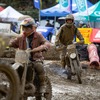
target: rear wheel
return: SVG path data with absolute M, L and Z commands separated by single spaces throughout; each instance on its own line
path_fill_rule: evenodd
M 17 73 L 14 69 L 12 69 L 10 65 L 6 64 L 4 63 L 6 62 L 2 62 L 1 64 L 0 62 L 0 100 L 19 100 L 19 79 Z
M 81 75 L 81 73 L 80 66 L 78 65 L 76 60 L 73 60 L 73 64 L 75 69 L 75 72 L 77 76 L 79 84 L 82 84 Z

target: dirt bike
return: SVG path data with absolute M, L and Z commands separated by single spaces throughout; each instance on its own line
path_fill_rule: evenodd
M 81 85 L 82 82 L 81 77 L 81 70 L 82 70 L 79 59 L 78 53 L 76 47 L 76 45 L 75 44 L 71 44 L 67 46 L 67 54 L 66 55 L 68 56 L 70 63 L 70 69 L 68 66 L 68 78 L 71 79 L 73 73 L 74 74 L 77 76 L 78 80 L 78 81 Z
M 28 50 L 18 50 L 20 49 L 16 50 L 15 59 L 15 63 L 11 66 L 16 70 L 20 69 L 18 68 L 23 68 L 23 70 L 22 74 L 20 78 L 20 84 L 19 89 L 20 87 L 19 96 L 19 100 L 27 100 L 29 96 L 34 97 L 35 97 L 35 100 L 45 100 L 43 99 L 47 100 L 51 100 L 52 96 L 52 90 L 50 81 L 48 77 L 46 77 L 46 92 L 41 94 L 39 91 L 40 87 L 39 79 L 37 73 L 36 73 L 34 68 L 33 75 L 33 86 L 35 87 L 28 87 L 26 83 L 27 83 L 26 80 L 26 76 L 28 68 L 29 60 L 29 52 L 26 51 Z M 25 92 L 26 91 L 31 91 L 31 93 Z
M 67 51 L 65 57 L 65 58 L 68 57 L 70 63 L 70 67 L 64 68 L 67 69 L 68 80 L 69 78 L 71 81 L 72 76 L 75 75 L 77 76 L 79 84 L 83 83 L 82 82 L 81 77 L 81 73 L 82 69 L 80 63 L 78 53 L 76 48 L 76 44 L 71 44 L 66 47 L 67 46 L 61 46 L 61 48 L 59 47 L 58 49 L 59 51 L 65 48 Z

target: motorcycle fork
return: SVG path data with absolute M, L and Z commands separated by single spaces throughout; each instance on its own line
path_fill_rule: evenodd
M 81 70 L 82 69 L 79 59 L 77 50 L 75 51 L 76 55 L 76 58 L 75 59 L 71 59 L 69 56 L 70 66 L 71 64 L 71 69 L 72 73 L 75 73 L 75 70 L 73 64 L 73 60 L 77 60 L 76 61 L 78 65 L 77 68 L 78 66 Z
M 24 69 L 23 74 L 21 80 L 21 98 L 24 94 L 26 81 L 27 67 L 27 64 L 26 63 L 22 64 L 24 65 Z
M 74 59 L 70 58 L 70 54 L 74 52 L 77 54 L 77 52 L 75 48 L 73 48 L 69 50 L 69 53 L 67 50 L 67 53 L 69 60 L 71 68 L 71 72 L 74 73 L 75 73 L 75 70 L 73 64 L 73 60 L 76 60 L 78 64 L 77 57 L 77 55 Z
M 71 72 L 74 73 L 75 72 L 73 64 L 73 59 L 70 58 L 70 54 L 72 53 L 74 49 L 69 49 L 68 51 L 67 49 L 66 56 L 68 56 L 69 61 L 71 69 Z
M 80 68 L 81 71 L 82 69 L 79 58 L 78 51 L 76 50 L 77 57 L 77 61 Z
M 74 73 L 75 72 L 72 59 L 69 57 L 70 64 L 72 73 Z

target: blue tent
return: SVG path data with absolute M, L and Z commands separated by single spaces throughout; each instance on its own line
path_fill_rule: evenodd
M 51 36 L 50 38 L 50 34 L 52 36 L 55 32 L 54 28 L 52 27 L 43 27 L 39 26 L 37 29 L 37 32 L 39 32 L 48 40 L 50 40 Z
M 60 6 L 59 4 L 56 5 L 50 8 L 45 9 L 40 11 L 40 15 L 41 17 L 44 16 L 52 17 L 57 16 L 55 17 L 65 16 L 70 13 L 70 7 L 65 8 Z M 75 0 L 72 0 L 72 13 L 78 12 L 77 6 L 76 5 Z M 91 7 L 93 4 L 88 1 L 87 0 L 88 7 Z

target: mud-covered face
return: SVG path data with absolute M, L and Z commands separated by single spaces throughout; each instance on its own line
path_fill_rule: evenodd
M 73 20 L 72 19 L 68 19 L 67 18 L 66 23 L 72 24 L 73 22 Z
M 22 29 L 26 36 L 29 36 L 34 30 L 33 31 L 33 26 L 31 25 L 27 26 L 22 26 Z
M 72 26 L 74 22 L 73 23 L 73 19 L 66 19 L 66 25 L 68 26 Z

